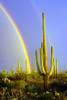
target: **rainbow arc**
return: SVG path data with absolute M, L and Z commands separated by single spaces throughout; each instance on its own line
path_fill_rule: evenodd
M 3 12 L 7 17 L 14 29 L 15 29 L 16 33 L 17 34 L 19 39 L 22 46 L 27 60 L 28 67 L 28 71 L 30 74 L 31 70 L 31 65 L 29 55 L 24 41 L 18 28 L 16 24 L 10 15 L 1 3 L 0 2 L 0 7 Z

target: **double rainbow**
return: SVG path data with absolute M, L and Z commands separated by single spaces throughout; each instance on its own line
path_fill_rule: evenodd
M 12 18 L 6 10 L 0 2 L 0 7 L 3 12 L 7 17 L 10 22 L 15 30 L 17 34 L 21 44 L 24 50 L 25 55 L 27 60 L 28 67 L 28 71 L 30 74 L 31 70 L 31 65 L 30 60 L 26 46 L 24 41 L 18 28 L 16 24 Z

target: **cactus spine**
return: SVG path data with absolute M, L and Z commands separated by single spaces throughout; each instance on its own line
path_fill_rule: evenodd
M 53 69 L 53 46 L 51 46 L 51 68 L 49 74 L 48 71 L 48 66 L 47 53 L 47 49 L 46 36 L 45 22 L 45 14 L 43 12 L 43 43 L 41 44 L 40 53 L 40 59 L 42 71 L 40 70 L 39 59 L 38 54 L 38 50 L 36 50 L 36 59 L 37 67 L 39 74 L 43 76 L 44 80 L 44 89 L 48 89 L 49 85 L 49 76 L 52 75 Z

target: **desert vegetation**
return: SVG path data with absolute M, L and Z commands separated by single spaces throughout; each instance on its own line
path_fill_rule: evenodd
M 46 90 L 44 90 L 44 83 L 43 76 L 42 76 L 36 71 L 37 72 L 33 71 L 32 73 L 20 72 L 12 74 L 14 73 L 7 73 L 9 74 L 2 72 L 0 72 L 0 100 L 66 100 L 67 98 L 67 78 L 66 73 L 58 73 L 57 77 L 56 78 L 55 74 L 51 75 L 49 79 L 49 88 Z
M 18 62 L 18 67 L 16 67 L 16 73 L 14 70 L 14 66 L 12 66 L 12 68 L 10 72 L 11 73 L 6 73 L 5 69 L 4 67 L 3 72 L 0 72 L 0 100 L 67 100 L 67 73 L 65 68 L 65 72 L 62 73 L 58 72 L 58 59 L 56 59 L 56 63 L 55 65 L 54 50 L 53 46 L 51 46 L 51 67 L 49 71 L 48 70 L 47 50 L 47 44 L 46 39 L 45 22 L 45 15 L 43 12 L 43 42 L 41 44 L 40 53 L 40 57 L 41 67 L 39 63 L 38 50 L 35 51 L 36 57 L 36 59 L 34 59 L 34 66 L 32 66 L 32 72 L 30 73 L 27 72 L 27 61 L 25 61 L 26 65 L 25 71 L 23 71 L 23 70 L 20 66 L 20 59 Z

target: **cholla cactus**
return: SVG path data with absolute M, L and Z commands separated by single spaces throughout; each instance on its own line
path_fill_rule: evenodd
M 49 72 L 48 71 L 48 66 L 47 53 L 47 48 L 46 37 L 46 33 L 45 29 L 46 31 L 45 26 L 45 14 L 43 12 L 43 43 L 41 44 L 40 53 L 40 61 L 41 63 L 42 71 L 40 70 L 39 59 L 38 54 L 38 50 L 36 50 L 36 58 L 37 66 L 39 74 L 43 76 L 44 80 L 44 89 L 47 89 L 49 86 L 49 76 L 52 75 L 53 71 L 53 46 L 51 46 L 51 68 Z

